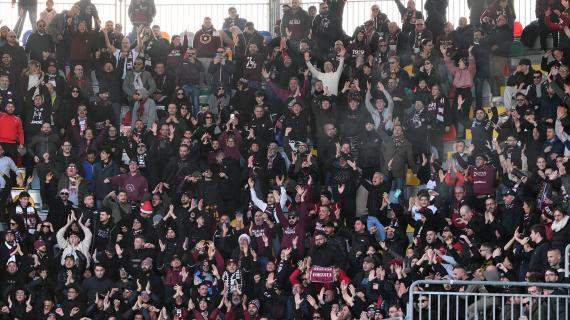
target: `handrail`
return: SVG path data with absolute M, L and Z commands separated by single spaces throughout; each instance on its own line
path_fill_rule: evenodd
M 413 312 L 414 308 L 414 300 L 413 302 L 414 295 L 423 295 L 430 296 L 435 295 L 439 292 L 431 291 L 416 291 L 416 288 L 422 285 L 450 285 L 454 286 L 459 285 L 466 285 L 464 286 L 473 285 L 493 286 L 508 287 L 527 287 L 534 286 L 543 288 L 545 287 L 550 288 L 554 287 L 559 288 L 564 288 L 570 290 L 570 284 L 566 283 L 525 282 L 482 281 L 473 281 L 453 280 L 449 279 L 447 280 L 417 280 L 411 284 L 408 290 L 408 301 L 406 313 L 407 315 L 406 319 L 409 319 Z M 461 295 L 468 296 L 480 296 L 479 294 L 472 292 L 446 292 L 446 294 L 461 296 Z M 512 293 L 507 296 L 513 297 L 516 296 L 522 297 L 529 296 L 528 294 L 516 294 Z M 568 296 L 549 295 L 550 298 L 563 298 L 568 299 Z M 570 250 L 570 245 L 566 247 L 566 253 L 568 254 Z M 494 294 L 494 296 L 506 296 L 499 293 Z M 538 295 L 537 298 L 543 298 L 543 295 Z M 484 296 L 489 294 L 480 294 Z M 567 261 L 565 266 L 568 266 Z
M 520 282 L 498 281 L 479 281 L 475 280 L 471 281 L 455 280 L 449 279 L 447 280 L 418 280 L 412 283 L 410 287 L 410 292 L 416 287 L 423 284 L 428 285 L 446 285 L 444 284 L 453 285 L 482 285 L 499 286 L 512 287 L 510 286 L 521 287 L 535 286 L 540 287 L 551 287 L 554 285 L 560 288 L 570 288 L 570 283 L 557 283 L 535 282 Z

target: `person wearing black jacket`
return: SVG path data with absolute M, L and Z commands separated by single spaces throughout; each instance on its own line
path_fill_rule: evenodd
M 448 0 L 427 0 L 425 4 L 426 16 L 426 24 L 427 28 L 431 31 L 434 39 L 438 39 L 443 33 L 444 25 L 446 21 L 446 15 L 448 4 Z
M 261 90 L 261 82 L 262 78 L 261 71 L 264 65 L 265 61 L 265 57 L 263 53 L 259 49 L 256 43 L 250 43 L 248 47 L 245 55 L 236 54 L 238 73 L 242 77 L 248 81 L 248 86 L 253 89 L 257 90 Z
M 368 193 L 366 206 L 368 210 L 368 214 L 375 217 L 380 217 L 382 213 L 381 212 L 389 203 L 388 199 L 385 198 L 384 194 L 390 191 L 390 187 L 389 182 L 387 178 L 379 171 L 377 171 L 372 174 L 371 181 L 366 180 L 362 180 L 361 183 L 362 186 L 367 189 Z
M 105 87 L 108 91 L 112 107 L 112 123 L 118 126 L 120 123 L 121 109 L 122 89 L 121 80 L 114 67 L 112 63 L 108 61 L 105 62 L 97 63 L 96 64 L 95 72 L 99 83 L 100 90 Z
M 255 97 L 255 90 L 249 87 L 247 79 L 239 79 L 237 83 L 237 89 L 235 93 L 230 100 L 230 106 L 232 106 L 233 110 L 237 111 L 241 122 L 246 124 L 249 120 L 248 117 L 253 114 L 253 110 L 257 103 Z
M 319 59 L 324 60 L 331 52 L 331 48 L 333 48 L 336 41 L 343 38 L 344 31 L 343 33 L 341 22 L 333 13 L 329 12 L 327 3 L 320 3 L 320 13 L 316 16 L 312 22 L 311 29 L 312 39 L 315 39 L 315 51 L 314 55 Z
M 25 47 L 26 52 L 30 54 L 30 59 L 38 61 L 42 60 L 42 52 L 46 51 L 50 53 L 55 53 L 55 45 L 52 36 L 46 33 L 46 24 L 43 20 L 37 21 L 37 27 L 35 31 L 29 36 L 27 41 Z
M 170 43 L 166 39 L 162 37 L 160 26 L 154 25 L 152 28 L 152 34 L 148 40 L 144 43 L 143 47 L 143 51 L 145 55 L 145 63 L 147 71 L 152 71 L 152 67 L 153 67 L 159 62 L 166 63 L 166 58 L 170 50 Z
M 473 80 L 475 87 L 475 105 L 476 109 L 482 108 L 483 104 L 483 88 L 484 82 L 489 80 L 489 75 L 490 71 L 489 66 L 489 56 L 490 48 L 489 44 L 488 39 L 484 38 L 483 32 L 479 29 L 475 29 L 473 32 L 472 54 L 475 59 L 476 65 L 476 72 Z
M 549 241 L 547 240 L 545 228 L 543 225 L 536 225 L 531 227 L 530 238 L 533 244 L 533 253 L 530 259 L 528 269 L 533 272 L 544 272 L 545 268 L 547 264 L 547 253 L 551 246 Z
M 510 50 L 513 39 L 513 35 L 512 28 L 507 24 L 507 20 L 505 16 L 499 16 L 496 26 L 488 36 L 488 42 L 491 52 L 489 57 L 490 67 L 490 85 L 493 96 L 500 96 L 500 88 L 504 83 L 505 81 L 503 73 L 505 66 L 508 66 L 508 59 L 510 56 Z
M 166 106 L 169 101 L 169 97 L 173 97 L 176 85 L 176 78 L 166 72 L 166 67 L 165 62 L 159 61 L 155 63 L 153 73 L 153 77 L 156 84 L 156 90 L 153 95 L 153 99 L 157 105 Z
M 28 106 L 25 110 L 24 119 L 24 123 L 23 123 L 26 136 L 26 141 L 32 137 L 40 132 L 43 124 L 46 122 L 51 123 L 51 110 L 49 109 L 49 105 L 46 105 L 43 94 L 34 96 L 32 104 Z
M 308 256 L 312 259 L 311 261 L 312 265 L 317 266 L 326 267 L 337 266 L 341 266 L 342 262 L 342 257 L 337 254 L 337 249 L 335 245 L 330 244 L 327 237 L 323 233 L 319 232 L 314 236 L 314 247 L 309 250 Z
M 429 154 L 428 132 L 429 116 L 423 101 L 417 100 L 413 111 L 409 116 L 405 124 L 407 131 L 407 137 L 412 145 L 413 152 L 414 158 L 416 158 L 423 153 L 424 154 Z
M 190 48 L 187 51 L 188 56 L 183 59 L 177 71 L 177 85 L 185 90 L 189 101 L 191 101 L 194 109 L 194 114 L 198 112 L 199 106 L 199 98 L 200 92 L 199 88 L 200 82 L 200 73 L 205 70 L 201 61 L 196 58 L 196 49 Z
M 265 148 L 269 143 L 273 141 L 273 132 L 274 134 L 273 125 L 270 116 L 265 110 L 263 106 L 257 105 L 254 110 L 254 115 L 251 121 L 249 126 L 250 130 L 253 130 L 253 135 L 257 143 L 259 143 L 261 148 Z

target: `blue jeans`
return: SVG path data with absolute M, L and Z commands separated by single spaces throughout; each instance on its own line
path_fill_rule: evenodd
M 200 87 L 197 85 L 192 85 L 188 84 L 183 86 L 183 90 L 184 90 L 189 101 L 191 101 L 193 105 L 193 115 L 195 115 L 199 112 L 200 108 L 199 100 L 200 92 Z

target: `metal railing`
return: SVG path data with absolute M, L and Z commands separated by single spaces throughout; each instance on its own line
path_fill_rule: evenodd
M 523 320 L 568 320 L 570 316 L 570 284 L 552 283 L 534 283 L 490 281 L 464 281 L 442 280 L 422 280 L 414 282 L 410 287 L 408 294 L 409 298 L 407 308 L 407 320 L 444 320 L 456 319 Z M 528 291 L 530 287 L 535 287 L 539 290 Z M 465 290 L 458 290 L 461 286 Z
M 566 246 L 566 249 L 564 249 L 564 277 L 568 278 L 569 276 L 570 278 L 570 244 Z
M 227 13 L 227 8 L 231 6 L 236 7 L 240 16 L 254 23 L 257 30 L 271 31 L 274 21 L 270 21 L 270 2 L 275 1 L 285 2 L 290 0 L 247 0 L 247 2 L 234 2 L 223 0 L 216 0 L 208 2 L 183 1 L 177 2 L 170 0 L 155 0 L 157 12 L 154 23 L 161 25 L 162 29 L 172 34 L 179 34 L 184 31 L 195 31 L 199 29 L 204 17 L 208 16 L 212 18 L 214 25 L 220 28 Z M 343 17 L 343 28 L 348 34 L 352 34 L 355 29 L 369 19 L 370 8 L 373 4 L 377 4 L 383 12 L 387 14 L 392 21 L 400 22 L 400 15 L 394 0 L 378 0 L 374 1 L 362 0 L 349 0 L 346 5 Z M 131 0 L 92 0 L 97 7 L 101 20 L 112 20 L 123 24 L 125 32 L 129 32 L 132 28 L 127 15 L 127 9 Z M 517 19 L 524 26 L 535 20 L 535 0 L 513 0 Z M 451 0 L 447 12 L 448 20 L 456 24 L 460 17 L 470 15 L 466 0 Z M 17 8 L 11 5 L 11 0 L 0 0 L 1 23 L 13 27 L 18 19 Z M 66 0 L 62 1 L 55 1 L 55 9 L 59 12 L 70 7 L 75 1 Z M 309 0 L 302 3 L 304 8 L 314 5 L 318 7 L 320 0 Z M 416 0 L 417 8 L 423 11 L 425 0 Z M 38 15 L 44 8 L 44 2 L 39 0 Z M 26 21 L 24 30 L 31 29 L 30 23 Z
M 565 249 L 565 256 L 564 254 L 565 260 L 564 259 L 565 266 L 565 276 L 566 278 L 570 277 L 570 244 L 568 244 Z

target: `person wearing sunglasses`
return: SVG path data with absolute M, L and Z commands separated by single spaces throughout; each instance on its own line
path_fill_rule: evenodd
M 138 57 L 134 60 L 133 69 L 128 71 L 125 77 L 123 84 L 123 92 L 128 96 L 130 103 L 135 101 L 134 93 L 139 89 L 143 88 L 147 91 L 147 96 L 151 96 L 155 92 L 157 87 L 154 79 L 151 73 L 145 70 L 144 66 L 144 62 L 142 58 Z

